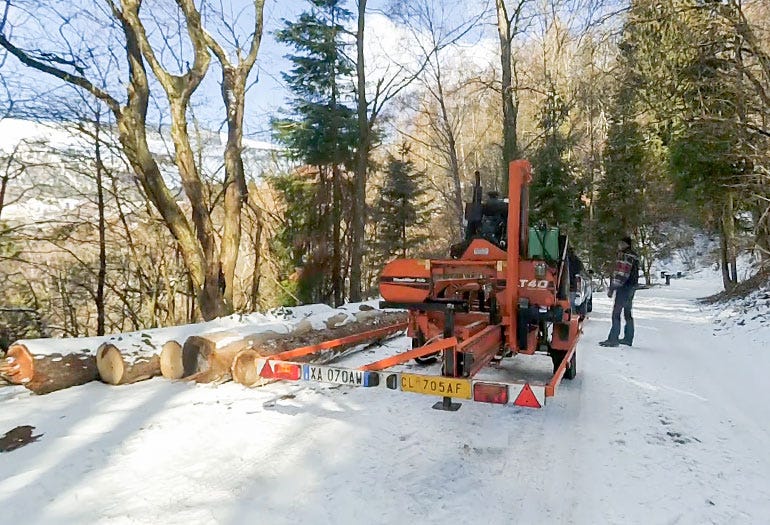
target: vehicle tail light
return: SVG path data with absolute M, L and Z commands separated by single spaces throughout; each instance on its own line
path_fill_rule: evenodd
M 301 366 L 296 364 L 286 363 L 276 363 L 273 368 L 273 374 L 276 379 L 291 380 L 299 380 L 301 376 Z
M 272 362 L 268 360 L 265 363 L 260 372 L 260 376 L 263 378 L 279 379 L 284 380 L 299 380 L 301 376 L 301 365 L 283 362 Z
M 500 404 L 507 404 L 509 400 L 509 396 L 508 385 L 503 384 L 483 383 L 475 383 L 473 386 L 473 401 Z

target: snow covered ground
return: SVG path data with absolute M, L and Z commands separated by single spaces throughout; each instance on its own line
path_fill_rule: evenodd
M 430 410 L 434 399 L 421 395 L 282 382 L 251 391 L 231 383 L 214 387 L 154 380 L 116 388 L 94 383 L 36 398 L 18 387 L 0 388 L 0 435 L 18 425 L 34 425 L 41 440 L 0 456 L 0 523 L 220 524 L 475 523 L 491 524 L 538 523 L 767 524 L 770 514 L 770 328 L 747 331 L 737 324 L 715 332 L 715 309 L 699 305 L 694 299 L 719 290 L 717 275 L 672 281 L 672 285 L 638 292 L 636 304 L 637 342 L 635 348 L 601 348 L 597 344 L 608 332 L 610 300 L 598 297 L 578 350 L 578 379 L 564 383 L 542 411 L 467 402 L 456 414 Z M 402 337 L 381 348 L 347 358 L 352 365 L 408 344 Z M 521 365 L 544 377 L 551 367 L 548 358 L 520 356 Z

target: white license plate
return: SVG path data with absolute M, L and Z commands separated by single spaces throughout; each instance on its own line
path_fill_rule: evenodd
M 303 372 L 303 379 L 311 381 L 315 381 L 354 386 L 368 386 L 366 379 L 369 373 L 363 371 L 350 369 L 315 365 L 305 365 Z

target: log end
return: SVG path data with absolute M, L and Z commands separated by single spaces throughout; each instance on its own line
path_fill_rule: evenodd
M 265 385 L 270 381 L 259 376 L 257 368 L 257 360 L 263 357 L 260 353 L 253 349 L 247 349 L 239 352 L 235 357 L 232 364 L 232 376 L 234 381 L 248 387 L 255 387 Z
M 121 353 L 119 349 L 110 343 L 104 343 L 97 349 L 96 363 L 100 378 L 104 382 L 113 385 L 117 385 L 122 382 L 125 372 L 125 364 Z
M 216 341 L 206 337 L 193 335 L 187 338 L 182 348 L 182 353 L 183 377 L 187 377 L 197 373 L 207 371 L 209 366 L 208 361 L 209 356 L 213 353 L 216 348 Z
M 25 385 L 31 381 L 34 375 L 34 360 L 32 355 L 24 344 L 12 344 L 9 348 L 4 359 L 0 363 L 0 373 L 9 383 Z
M 163 344 L 160 356 L 160 369 L 163 377 L 174 380 L 181 379 L 184 375 L 183 355 L 182 346 L 173 339 Z

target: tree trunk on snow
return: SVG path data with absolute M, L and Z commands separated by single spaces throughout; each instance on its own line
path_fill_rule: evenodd
M 371 312 L 360 312 L 356 315 L 357 321 L 333 328 L 310 331 L 300 336 L 294 333 L 265 340 L 260 344 L 253 344 L 239 352 L 232 363 L 232 376 L 234 381 L 248 387 L 261 386 L 268 381 L 260 377 L 257 368 L 257 359 L 302 347 L 317 345 L 336 339 L 405 322 L 407 318 L 406 313 L 398 313 L 373 311 Z M 309 362 L 317 364 L 329 363 L 342 356 L 345 351 L 357 347 L 367 346 L 389 338 L 399 332 L 395 331 L 389 335 L 381 335 L 327 349 L 320 348 L 317 352 L 291 360 L 297 362 Z
M 9 348 L 5 358 L 0 364 L 0 375 L 12 384 L 20 384 L 37 394 L 45 394 L 69 387 L 83 384 L 98 379 L 98 374 L 95 356 L 91 353 L 82 351 L 63 354 L 57 353 L 48 354 L 34 353 L 24 344 L 16 343 Z
M 731 289 L 737 282 L 737 270 L 735 244 L 735 222 L 733 204 L 733 195 L 729 194 L 723 208 L 720 223 L 721 230 L 720 241 L 723 283 L 725 290 Z
M 265 385 L 274 380 L 262 378 L 257 369 L 257 360 L 264 357 L 261 353 L 253 349 L 244 349 L 236 355 L 232 364 L 231 373 L 233 381 L 247 387 L 251 388 Z
M 508 167 L 510 162 L 518 157 L 517 134 L 517 122 L 518 104 L 517 95 L 513 81 L 512 31 L 510 18 L 504 0 L 496 0 L 497 22 L 498 33 L 500 42 L 500 52 L 502 71 L 502 83 L 501 90 L 503 105 L 503 183 L 502 187 L 503 195 L 508 195 Z M 520 8 L 518 8 L 515 17 L 519 16 Z
M 356 37 L 357 59 L 356 63 L 357 83 L 357 101 L 358 147 L 356 153 L 354 176 L 354 191 L 352 219 L 351 261 L 349 287 L 350 302 L 360 302 L 362 295 L 362 271 L 365 236 L 366 212 L 366 184 L 371 136 L 370 132 L 371 128 L 368 113 L 368 105 L 366 95 L 365 59 L 364 48 L 365 13 L 367 0 L 358 0 L 357 29 Z
M 116 385 L 128 384 L 152 378 L 161 374 L 159 355 L 155 352 L 151 352 L 139 350 L 122 349 L 110 343 L 104 343 L 98 348 L 96 356 L 96 364 L 101 380 L 107 384 Z
M 251 346 L 258 345 L 263 341 L 283 335 L 272 331 L 268 331 L 244 337 L 238 334 L 223 332 L 200 336 L 192 336 L 187 339 L 182 349 L 182 360 L 185 378 L 199 383 L 222 382 L 229 381 L 231 377 L 231 368 L 236 355 L 241 351 Z
M 105 203 L 103 181 L 104 166 L 102 161 L 100 132 L 101 128 L 101 108 L 96 112 L 94 135 L 95 171 L 97 191 L 98 221 L 99 243 L 99 268 L 97 278 L 97 287 L 95 300 L 97 312 L 97 335 L 105 335 L 105 291 L 107 263 L 106 254 L 106 230 Z
M 460 163 L 457 148 L 456 136 L 454 128 L 451 122 L 445 99 L 442 74 L 440 64 L 436 64 L 437 97 L 441 113 L 441 121 L 447 142 L 447 151 L 449 158 L 450 168 L 450 172 L 453 184 L 455 215 L 453 230 L 458 232 L 454 238 L 459 238 L 462 233 L 464 214 L 464 204 L 462 192 L 462 183 L 460 169 Z

